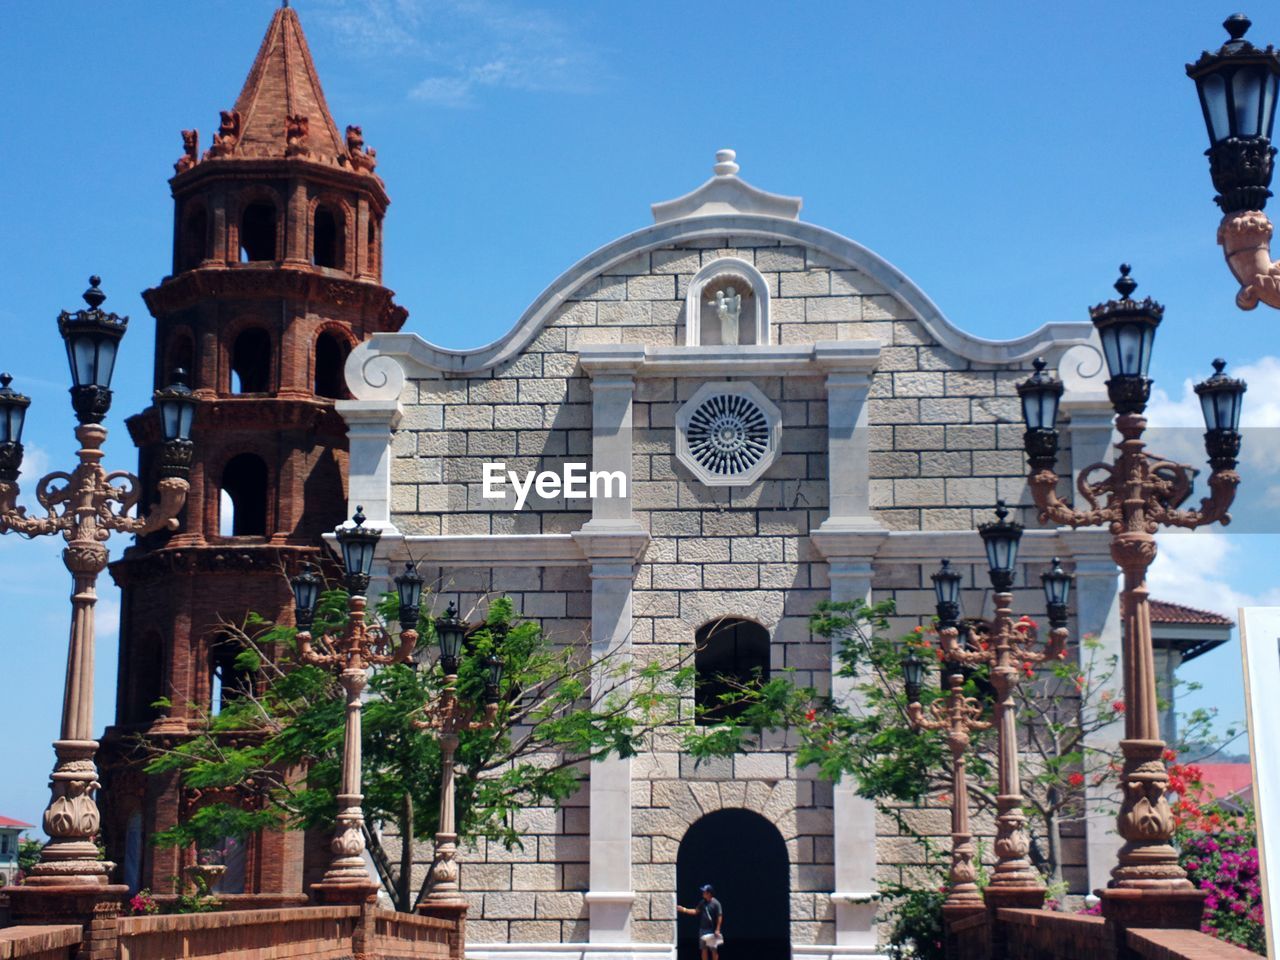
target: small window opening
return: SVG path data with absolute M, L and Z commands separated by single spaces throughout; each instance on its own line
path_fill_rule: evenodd
M 757 679 L 766 681 L 769 676 L 770 644 L 769 631 L 759 624 L 744 619 L 724 618 L 704 624 L 696 633 L 695 667 L 697 675 L 697 685 L 695 689 L 696 723 L 705 725 L 714 724 L 739 715 L 746 704 L 723 703 L 723 695 L 733 693 L 738 685 L 748 684 Z
M 267 331 L 260 328 L 250 328 L 241 332 L 234 341 L 231 360 L 231 392 L 237 394 L 270 392 L 271 352 L 271 338 Z
M 187 214 L 184 221 L 181 240 L 179 263 L 179 271 L 194 269 L 207 257 L 208 243 L 208 216 L 203 206 L 198 206 Z
M 238 455 L 228 462 L 223 471 L 220 497 L 219 536 L 266 536 L 268 478 L 266 465 L 260 457 L 248 453 Z
M 317 396 L 334 399 L 344 399 L 347 395 L 345 384 L 344 370 L 347 354 L 347 344 L 335 333 L 325 332 L 317 338 L 315 353 L 315 371 L 314 392 Z
M 343 218 L 325 206 L 318 206 L 315 212 L 313 228 L 313 262 L 316 266 L 340 269 L 344 267 L 343 230 Z
M 376 277 L 379 273 L 378 252 L 378 222 L 373 218 L 369 219 L 367 233 L 367 270 Z
M 233 701 L 244 697 L 252 692 L 252 674 L 237 667 L 237 658 L 243 652 L 239 645 L 229 640 L 223 640 L 215 648 L 211 655 L 210 668 L 210 715 L 217 716 Z
M 271 261 L 276 259 L 276 211 L 274 205 L 264 202 L 254 202 L 245 207 L 241 217 L 240 230 L 240 262 Z

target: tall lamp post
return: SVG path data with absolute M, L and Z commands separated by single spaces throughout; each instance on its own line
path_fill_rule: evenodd
M 374 666 L 407 661 L 416 645 L 419 604 L 423 582 L 410 563 L 395 581 L 399 602 L 400 631 L 398 644 L 392 649 L 390 636 L 380 627 L 366 622 L 367 591 L 380 530 L 365 528 L 362 507 L 358 507 L 351 524 L 338 527 L 335 532 L 340 545 L 349 599 L 347 623 L 342 633 L 314 638 L 311 631 L 322 579 L 311 564 L 290 580 L 294 593 L 299 655 L 304 663 L 336 670 L 345 695 L 345 719 L 341 782 L 335 832 L 331 845 L 332 859 L 322 879 L 311 887 L 319 900 L 336 903 L 362 902 L 373 895 L 378 885 L 371 878 L 362 856 L 365 849 L 361 768 L 362 758 L 361 696 L 367 684 L 367 671 Z M 314 649 L 317 640 L 325 651 Z
M 1164 307 L 1150 299 L 1132 300 L 1136 286 L 1125 264 L 1115 288 L 1121 297 L 1091 308 L 1090 315 L 1101 338 L 1110 376 L 1107 387 L 1121 439 L 1114 464 L 1097 463 L 1081 471 L 1075 487 L 1089 509 L 1076 509 L 1058 498 L 1055 467 L 1057 398 L 1063 385 L 1038 362 L 1036 375 L 1019 385 L 1026 427 L 1024 442 L 1029 461 L 1029 484 L 1042 521 L 1075 527 L 1106 525 L 1111 529 L 1111 555 L 1122 571 L 1123 671 L 1126 704 L 1122 801 L 1117 826 L 1124 841 L 1109 889 L 1100 892 L 1108 915 L 1139 920 L 1146 910 L 1158 911 L 1159 925 L 1198 926 L 1203 897 L 1188 881 L 1170 841 L 1175 824 L 1166 798 L 1167 779 L 1160 736 L 1146 573 L 1156 554 L 1155 532 L 1162 526 L 1186 528 L 1229 522 L 1228 512 L 1240 479 L 1235 469 L 1241 441 L 1239 422 L 1245 383 L 1224 375 L 1225 361 L 1214 360 L 1215 373 L 1197 386 L 1206 426 L 1204 441 L 1212 471 L 1208 479 L 1209 494 L 1196 509 L 1178 509 L 1191 494 L 1195 469 L 1148 453 L 1142 436 L 1146 428 L 1144 413 L 1152 382 L 1147 375 L 1155 331 Z
M 1030 850 L 1020 785 L 1014 692 L 1023 664 L 1034 664 L 1064 654 L 1067 635 L 1065 622 L 1053 624 L 1048 645 L 1040 651 L 1030 647 L 1034 629 L 1024 621 L 1015 621 L 1012 614 L 1012 589 L 1023 526 L 1007 519 L 1009 513 L 1003 501 L 998 501 L 995 521 L 979 525 L 979 532 L 984 542 L 995 603 L 995 618 L 989 621 L 969 619 L 972 641 L 967 647 L 958 643 L 958 628 L 954 620 L 939 629 L 945 659 L 959 665 L 989 664 L 995 695 L 995 722 L 998 738 L 998 782 L 995 851 L 998 858 L 986 896 L 988 906 L 1039 905 L 1044 897 L 1043 880 L 1027 858 Z M 958 598 L 959 577 L 955 574 L 953 580 L 935 581 L 941 608 L 944 589 Z M 1055 591 L 1061 582 L 1054 579 Z
M 1207 152 L 1212 180 L 1219 194 L 1214 199 L 1224 213 L 1217 238 L 1232 272 L 1241 286 L 1235 299 L 1241 309 L 1253 309 L 1260 302 L 1280 309 L 1280 264 L 1271 261 L 1269 247 L 1274 228 L 1263 210 L 1269 197 L 1275 151 L 1271 141 L 1280 75 L 1280 55 L 1271 45 L 1260 49 L 1243 38 L 1252 21 L 1238 12 L 1223 22 L 1230 40 L 1215 52 L 1206 52 L 1185 70 L 1195 82 L 1210 143 Z
M 949 690 L 947 696 L 931 703 L 930 716 L 926 716 L 919 700 L 925 665 L 913 650 L 902 662 L 908 703 L 908 716 L 913 728 L 945 732 L 952 759 L 951 856 L 947 895 L 943 905 L 944 912 L 951 915 L 982 907 L 983 901 L 976 882 L 975 852 L 969 818 L 965 756 L 970 744 L 970 734 L 990 727 L 992 723 L 982 720 L 982 708 L 978 701 L 964 694 L 965 677 L 953 665 L 947 664 Z
M 455 758 L 461 732 L 491 727 L 496 720 L 504 661 L 496 651 L 486 658 L 485 707 L 481 720 L 474 719 L 474 708 L 462 704 L 457 695 L 457 682 L 467 625 L 458 615 L 454 604 L 450 602 L 445 614 L 434 621 L 444 682 L 440 697 L 427 709 L 425 718 L 414 722 L 417 729 L 435 731 L 439 741 L 442 767 L 438 824 L 434 842 L 434 856 L 429 878 L 429 892 L 419 906 L 423 911 L 447 914 L 465 912 L 466 902 L 461 896 L 456 858 L 457 842 L 455 815 Z
M 27 536 L 62 534 L 67 543 L 62 558 L 73 579 L 72 616 L 60 736 L 53 744 L 57 760 L 51 777 L 51 800 L 43 816 L 43 829 L 51 838 L 24 884 L 35 887 L 105 885 L 113 864 L 103 860 L 95 842 L 101 819 L 94 795 L 99 785 L 94 759 L 99 744 L 93 739 L 94 623 L 97 578 L 108 562 L 105 542 L 113 532 L 141 535 L 178 527 L 177 516 L 185 504 L 191 455 L 190 431 L 196 400 L 182 382 L 155 393 L 164 444 L 158 474 L 158 501 L 145 516 L 132 516 L 143 492 L 138 477 L 125 471 L 106 472 L 101 463 L 107 431 L 102 425 L 112 399 L 110 385 L 118 347 L 129 319 L 99 309 L 106 298 L 95 275 L 83 297 L 89 309 L 61 312 L 57 322 L 66 346 L 72 377 L 71 400 L 77 420 L 78 463 L 70 473 L 59 471 L 43 476 L 36 484 L 36 498 L 47 515 L 31 518 L 17 503 L 23 449 L 22 430 L 30 399 L 12 390 L 8 373 L 0 377 L 0 532 Z

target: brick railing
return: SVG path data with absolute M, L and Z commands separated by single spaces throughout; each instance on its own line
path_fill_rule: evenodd
M 57 925 L 53 926 L 25 926 L 0 929 L 0 960 L 67 960 L 75 956 L 82 939 L 82 928 L 77 925 Z
M 1257 955 L 1194 930 L 1130 928 L 1122 930 L 1102 917 L 1060 913 L 1044 910 L 1004 908 L 995 911 L 994 924 L 991 913 L 984 912 L 950 923 L 947 932 L 952 960 L 1255 960 Z

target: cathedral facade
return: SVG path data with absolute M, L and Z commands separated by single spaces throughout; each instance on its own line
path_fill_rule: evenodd
M 930 620 L 935 604 L 930 578 L 944 556 L 963 571 L 965 612 L 991 615 L 979 524 L 1005 499 L 1026 523 L 1014 609 L 1042 615 L 1039 575 L 1057 555 L 1077 576 L 1072 629 L 1118 649 L 1117 582 L 1105 535 L 1040 528 L 1029 506 L 1017 384 L 1041 356 L 1067 381 L 1064 474 L 1104 458 L 1112 427 L 1090 323 L 1052 323 L 1013 341 L 987 341 L 958 330 L 911 280 L 864 246 L 800 218 L 801 201 L 751 186 L 728 150 L 718 153 L 710 178 L 684 197 L 651 205 L 652 222 L 571 265 L 495 342 L 466 352 L 440 348 L 415 333 L 376 334 L 352 352 L 345 371 L 353 399 L 336 404 L 350 429 L 349 501 L 381 526 L 384 576 L 413 562 L 438 594 L 478 620 L 490 599 L 504 594 L 561 643 L 581 643 L 612 664 L 649 662 L 692 652 L 732 672 L 794 670 L 797 679 L 846 695 L 849 682 L 833 677 L 833 644 L 810 633 L 808 618 L 819 601 L 894 598 L 901 633 Z M 691 902 L 704 881 L 722 891 L 729 939 L 790 941 L 796 957 L 826 957 L 875 951 L 874 895 L 879 879 L 911 878 L 919 848 L 848 785 L 825 784 L 781 745 L 699 765 L 661 736 L 642 756 L 593 763 L 583 792 L 563 808 L 523 811 L 521 850 L 482 842 L 460 854 L 471 953 L 478 957 L 605 951 L 618 956 L 671 957 L 680 937 L 674 906 Z M 1067 842 L 1069 883 L 1079 893 L 1103 885 L 1115 852 L 1110 821 L 1082 822 Z M 945 836 L 946 810 L 919 811 L 921 828 Z

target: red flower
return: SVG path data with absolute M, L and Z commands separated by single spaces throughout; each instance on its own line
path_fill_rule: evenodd
M 1032 663 L 1028 661 L 1023 663 L 1022 668 L 1024 673 L 1027 678 L 1034 678 L 1034 669 Z
M 807 711 L 806 716 L 806 720 L 812 724 L 816 719 L 816 710 L 812 708 Z
M 913 632 L 917 634 L 923 634 L 924 630 L 923 626 L 916 626 Z
M 1085 781 L 1085 778 L 1083 774 L 1079 772 L 1072 772 L 1068 778 L 1068 783 L 1073 787 L 1079 787 L 1083 785 Z
M 1176 761 L 1178 756 L 1176 751 L 1170 748 L 1164 749 L 1163 758 L 1166 763 L 1172 763 Z
M 1125 703 L 1119 699 L 1110 704 L 1114 712 L 1119 713 L 1125 713 Z

